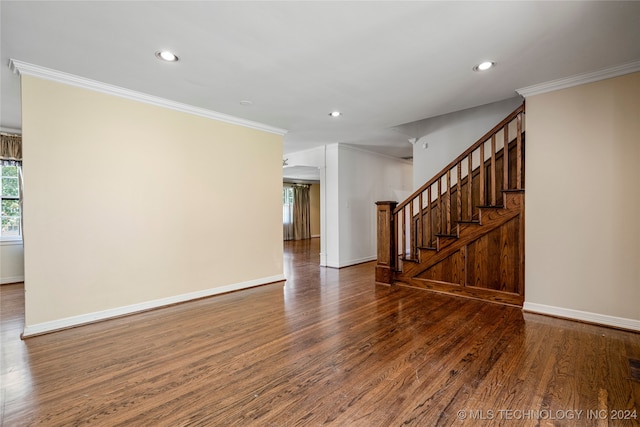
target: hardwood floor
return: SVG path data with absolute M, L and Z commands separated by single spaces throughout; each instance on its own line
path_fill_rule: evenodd
M 520 309 L 400 287 L 375 286 L 373 262 L 338 270 L 318 267 L 318 239 L 307 241 L 285 243 L 285 273 L 289 281 L 223 295 L 23 340 L 18 339 L 23 327 L 23 285 L 1 285 L 1 425 L 6 426 L 76 426 L 80 425 L 121 426 L 401 426 L 496 425 L 639 426 L 640 382 L 632 379 L 628 359 L 640 359 L 640 334 L 522 313 Z

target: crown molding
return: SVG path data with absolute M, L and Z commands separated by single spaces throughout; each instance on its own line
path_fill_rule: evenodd
M 640 71 L 640 61 L 637 61 L 629 63 L 593 72 L 585 73 L 565 78 L 559 79 L 522 88 L 515 91 L 524 98 L 528 97 L 584 84 L 615 77 Z
M 140 102 L 174 110 L 241 126 L 280 135 L 286 134 L 287 130 L 221 113 L 139 92 L 108 84 L 67 73 L 16 60 L 10 59 L 9 66 L 12 71 L 19 75 L 27 75 L 82 88 Z

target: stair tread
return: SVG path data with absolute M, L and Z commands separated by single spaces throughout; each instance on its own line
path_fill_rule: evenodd
M 454 238 L 458 238 L 460 237 L 456 234 L 444 234 L 436 233 L 435 236 L 437 237 Z
M 459 220 L 461 221 L 457 221 L 457 223 L 462 224 L 480 224 L 480 221 L 478 220 Z
M 504 193 L 523 193 L 526 191 L 523 189 L 502 189 L 504 190 L 500 190 Z
M 428 250 L 437 250 L 437 248 L 435 247 L 426 247 L 420 246 L 422 247 L 418 247 L 419 249 Z
M 504 208 L 504 205 L 479 205 L 478 208 L 489 208 L 500 209 Z

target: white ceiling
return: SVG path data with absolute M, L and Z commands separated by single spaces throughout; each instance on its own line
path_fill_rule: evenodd
M 398 131 L 399 125 L 515 96 L 515 89 L 640 60 L 640 2 L 594 2 L 590 1 L 552 2 L 443 2 L 433 1 L 353 2 L 137 1 L 0 1 L 1 26 L 1 127 L 20 128 L 19 78 L 8 69 L 9 58 L 289 130 L 284 139 L 284 154 L 328 143 L 346 142 L 400 157 L 412 154 L 408 136 Z M 172 49 L 181 59 L 176 63 L 161 63 L 153 54 L 160 49 Z M 485 73 L 472 72 L 472 66 L 485 59 L 497 61 L 497 68 Z M 335 120 L 327 115 L 336 108 L 345 114 Z M 240 100 L 252 100 L 253 106 L 240 106 Z

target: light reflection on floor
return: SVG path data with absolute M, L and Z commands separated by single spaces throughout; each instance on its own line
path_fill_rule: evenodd
M 13 401 L 22 399 L 33 392 L 32 376 L 30 367 L 27 343 L 19 338 L 24 328 L 24 287 L 23 283 L 2 285 L 2 298 L 0 298 L 0 365 L 1 403 L 0 412 L 3 412 L 5 406 Z

